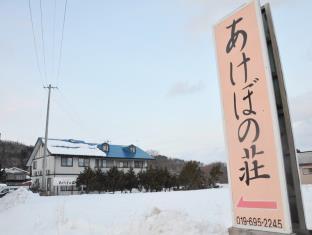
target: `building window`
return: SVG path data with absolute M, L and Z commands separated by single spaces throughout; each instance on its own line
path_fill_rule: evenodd
M 312 174 L 312 168 L 304 168 L 302 169 L 303 175 L 307 175 Z
M 77 191 L 77 188 L 74 186 L 60 186 L 60 191 Z
M 24 175 L 16 175 L 15 178 L 17 180 L 24 180 L 25 179 Z
M 129 164 L 129 162 L 127 161 L 123 161 L 119 162 L 119 167 L 122 168 L 128 168 Z
M 105 168 L 106 166 L 106 160 L 100 159 L 96 159 L 95 162 L 95 167 L 98 168 Z
M 89 162 L 90 159 L 89 158 L 80 158 L 79 157 L 78 162 L 79 167 L 88 167 L 89 165 L 90 160 Z
M 37 169 L 37 161 L 33 161 L 33 170 Z
M 135 161 L 135 168 L 143 168 L 143 161 Z
M 103 146 L 103 151 L 105 152 L 109 152 L 109 144 L 108 143 L 104 143 Z
M 114 161 L 112 160 L 107 160 L 107 167 L 110 168 L 114 167 Z
M 72 167 L 73 165 L 73 158 L 71 157 L 61 157 L 61 166 L 64 167 Z
M 136 151 L 136 147 L 134 145 L 130 145 L 129 148 L 131 153 L 135 153 Z

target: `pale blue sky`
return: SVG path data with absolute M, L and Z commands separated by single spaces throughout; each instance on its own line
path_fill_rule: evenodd
M 246 1 L 240 0 L 234 1 L 226 0 L 118 1 L 90 1 L 68 0 L 67 17 L 65 28 L 61 73 L 58 83 L 52 66 L 56 63 L 60 40 L 63 0 L 57 0 L 57 9 L 54 60 L 53 55 L 53 0 L 43 0 L 43 16 L 48 82 L 58 85 L 59 91 L 52 92 L 50 128 L 49 136 L 56 138 L 74 138 L 97 142 L 108 140 L 116 144 L 136 144 L 146 150 L 153 149 L 167 156 L 209 162 L 217 160 L 225 161 L 223 130 L 212 28 L 214 23 Z M 42 82 L 37 69 L 27 0 L 0 0 L 0 82 L 0 131 L 3 139 L 15 140 L 28 144 L 34 144 L 37 137 L 44 135 L 47 95 L 47 90 L 42 88 Z M 281 56 L 292 115 L 297 147 L 305 150 L 312 149 L 312 107 L 311 109 L 312 86 L 310 70 L 312 66 L 312 37 L 310 21 L 312 23 L 312 2 L 308 0 L 292 1 L 284 0 L 271 0 L 271 5 Z M 42 53 L 39 6 L 39 0 L 31 0 L 32 6 L 36 37 L 39 47 L 39 52 Z

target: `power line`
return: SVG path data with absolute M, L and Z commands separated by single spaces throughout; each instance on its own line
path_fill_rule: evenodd
M 44 86 L 45 83 L 43 79 L 43 76 L 40 66 L 38 53 L 38 49 L 35 33 L 33 19 L 31 5 L 31 0 L 29 0 L 29 8 L 30 18 L 32 29 L 33 41 L 35 53 L 37 68 L 39 72 L 40 78 Z
M 68 111 L 66 112 L 72 117 L 70 118 L 76 119 L 79 123 L 80 124 L 85 128 L 86 126 L 84 121 L 82 120 L 80 115 L 72 102 L 68 101 L 70 100 L 66 98 L 65 93 L 64 93 L 60 90 L 58 90 L 59 93 L 62 97 L 62 104 L 67 106 L 64 110 Z M 71 115 L 70 113 L 71 111 Z
M 61 42 L 60 46 L 59 57 L 57 73 L 57 85 L 59 81 L 60 71 L 61 64 L 62 58 L 62 51 L 63 45 L 64 31 L 66 18 L 67 8 L 67 0 L 65 0 L 64 12 L 63 19 L 62 29 L 61 38 Z
M 71 123 L 76 129 L 76 131 L 84 132 L 85 134 L 90 132 L 95 133 L 97 133 L 97 130 L 93 128 L 90 129 L 90 125 L 86 122 L 85 121 L 75 107 L 74 103 L 70 102 L 68 98 L 66 98 L 65 93 L 59 89 L 57 90 L 60 95 L 60 97 L 59 95 L 60 101 L 56 99 L 55 98 L 56 103 L 59 107 L 62 112 L 66 115 Z
M 85 125 L 82 121 L 77 113 L 78 112 L 70 112 L 74 110 L 69 108 L 72 107 L 67 105 L 66 105 L 63 98 L 61 101 L 59 101 L 56 99 L 55 98 L 56 103 L 60 108 L 60 109 L 68 118 L 72 125 L 76 128 L 78 128 L 75 130 L 81 130 L 81 128 L 85 129 L 82 131 L 86 132 L 87 130 L 86 126 Z M 63 96 L 61 92 L 59 93 Z M 61 100 L 61 97 L 60 98 Z
M 42 0 L 40 0 L 40 7 L 41 23 L 41 38 L 42 42 L 43 54 L 44 72 L 45 78 L 47 79 L 46 63 L 45 50 L 44 35 L 43 24 L 43 20 L 42 5 Z
M 53 32 L 52 41 L 53 39 L 52 44 L 52 76 L 57 75 L 53 72 L 55 72 L 55 29 L 56 13 L 56 0 L 54 0 L 54 4 L 53 17 Z

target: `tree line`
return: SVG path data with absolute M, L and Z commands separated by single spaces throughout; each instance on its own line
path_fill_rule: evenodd
M 27 161 L 33 150 L 33 146 L 28 146 L 18 142 L 12 141 L 0 140 L 0 164 L 1 164 L 3 168 L 17 167 L 23 169 L 27 169 L 26 164 Z
M 2 166 L 0 162 L 0 183 L 2 183 L 6 181 L 6 173 L 4 169 L 3 170 Z
M 206 174 L 201 170 L 200 163 L 195 161 L 189 161 L 184 166 L 179 174 L 172 174 L 165 168 L 161 168 L 149 167 L 144 171 L 135 174 L 134 170 L 131 168 L 125 173 L 116 167 L 110 168 L 107 172 L 103 172 L 99 169 L 94 170 L 88 167 L 81 173 L 79 175 L 76 182 L 78 187 L 83 187 L 83 190 L 87 193 L 96 191 L 100 193 L 105 192 L 127 191 L 131 193 L 134 188 L 140 191 L 150 192 L 154 192 L 176 190 L 190 190 L 207 188 L 211 187 L 215 187 L 220 177 L 223 173 L 221 170 L 221 164 L 215 164 L 210 170 L 209 174 Z

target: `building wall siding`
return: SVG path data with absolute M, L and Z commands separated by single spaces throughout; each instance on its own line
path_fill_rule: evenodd
M 34 158 L 34 159 L 31 164 L 32 174 L 31 176 L 36 176 L 36 174 L 38 174 L 42 175 L 43 165 L 43 156 L 44 150 L 43 146 L 40 146 Z M 52 156 L 48 155 L 46 161 L 47 164 L 46 167 L 47 172 L 45 173 L 49 174 L 54 173 L 54 156 Z M 34 163 L 35 160 L 37 166 L 36 169 L 33 169 Z

